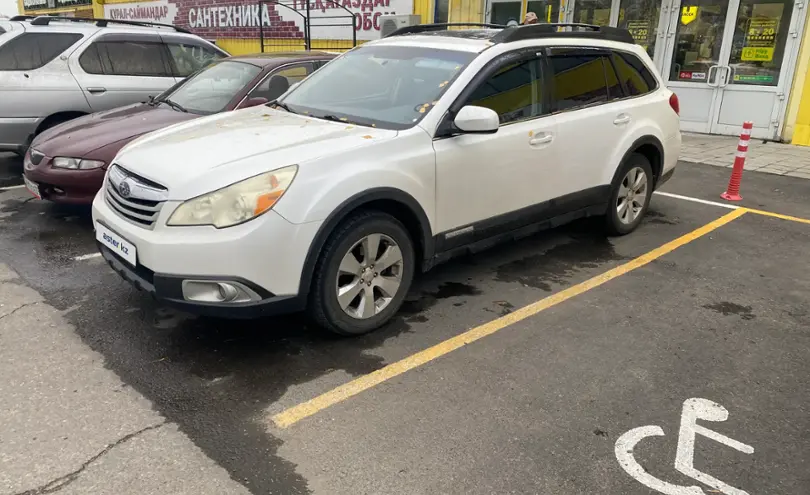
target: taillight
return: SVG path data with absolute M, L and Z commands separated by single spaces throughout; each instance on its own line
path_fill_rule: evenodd
M 679 111 L 680 109 L 679 104 L 679 100 L 676 94 L 674 93 L 673 92 L 669 99 L 669 103 L 671 107 L 675 112 L 675 113 L 679 115 Z

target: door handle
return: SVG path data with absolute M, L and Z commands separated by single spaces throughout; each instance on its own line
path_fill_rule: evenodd
M 725 66 L 724 69 L 725 70 L 723 82 L 721 87 L 723 87 L 729 86 L 728 85 L 731 80 L 732 76 L 733 76 L 734 68 L 729 66 Z
M 547 144 L 553 141 L 553 134 L 541 134 L 536 136 L 529 140 L 529 144 L 534 146 L 535 145 Z
M 101 94 L 107 92 L 106 88 L 102 87 L 89 87 L 88 86 L 87 91 L 92 94 Z
M 718 70 L 722 67 L 718 65 L 714 65 L 709 68 L 707 75 L 707 85 L 713 87 L 719 87 L 720 85 L 719 80 L 716 80 Z
M 621 114 L 612 122 L 616 125 L 623 125 L 628 123 L 631 121 L 631 117 L 625 114 Z

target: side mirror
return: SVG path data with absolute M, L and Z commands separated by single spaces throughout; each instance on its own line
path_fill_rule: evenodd
M 466 105 L 457 114 L 454 120 L 455 127 L 466 133 L 496 133 L 499 127 L 499 118 L 497 113 L 491 109 L 483 107 L 471 105 Z
M 267 103 L 270 101 L 266 98 L 262 97 L 255 97 L 245 100 L 238 108 L 242 109 L 262 105 Z

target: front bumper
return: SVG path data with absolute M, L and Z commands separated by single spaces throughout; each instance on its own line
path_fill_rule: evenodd
M 110 250 L 98 242 L 98 248 L 103 257 L 114 271 L 140 291 L 146 292 L 160 302 L 193 314 L 226 318 L 255 318 L 299 311 L 305 308 L 305 300 L 296 296 L 276 296 L 245 280 L 241 280 L 234 277 L 208 278 L 207 280 L 215 281 L 220 280 L 239 281 L 247 285 L 263 297 L 261 301 L 245 303 L 202 303 L 184 300 L 182 284 L 187 277 L 181 277 L 155 273 L 142 265 L 134 267 L 124 262 Z M 202 277 L 192 277 L 198 280 Z
M 102 185 L 106 171 L 102 168 L 87 170 L 72 170 L 52 167 L 52 157 L 45 156 L 36 166 L 31 163 L 29 158 L 30 150 L 26 155 L 24 174 L 28 179 L 38 184 L 43 199 L 65 204 L 78 204 L 87 205 L 91 204 L 96 194 Z
M 236 318 L 247 318 L 296 311 L 304 308 L 306 295 L 298 295 L 305 258 L 321 222 L 297 225 L 291 223 L 273 211 L 244 224 L 224 229 L 209 227 L 166 227 L 166 221 L 179 203 L 171 201 L 164 203 L 153 229 L 134 224 L 122 218 L 107 204 L 102 190 L 93 201 L 93 224 L 101 224 L 135 246 L 137 255 L 136 266 L 132 266 L 103 245 L 99 246 L 101 253 L 113 269 L 136 287 L 151 294 L 158 300 L 193 313 Z M 202 302 L 187 299 L 183 292 L 183 282 L 192 281 L 233 281 L 243 284 L 260 296 L 261 300 L 240 303 Z
M 14 151 L 22 154 L 30 142 L 41 120 L 40 118 L 0 118 L 0 151 Z

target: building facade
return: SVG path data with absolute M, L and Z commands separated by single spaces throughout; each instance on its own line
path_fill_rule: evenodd
M 149 0 L 138 2 L 123 0 L 19 0 L 21 11 L 27 14 L 52 14 L 161 22 L 182 26 L 218 44 L 232 54 L 305 48 L 305 39 L 310 39 L 310 48 L 339 50 L 379 37 L 381 16 L 388 14 L 417 14 L 423 22 L 483 22 L 499 24 L 521 21 L 527 12 L 535 12 L 542 22 L 563 22 L 618 26 L 628 29 L 638 44 L 643 45 L 671 89 L 678 94 L 681 104 L 682 129 L 693 132 L 736 135 L 745 119 L 754 122 L 753 137 L 810 145 L 810 78 L 806 78 L 810 53 L 808 49 L 807 10 L 804 0 L 330 0 L 262 0 Z

